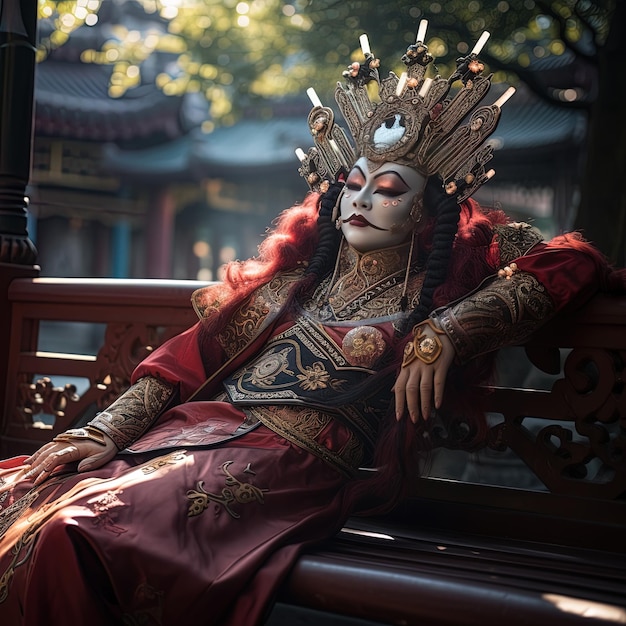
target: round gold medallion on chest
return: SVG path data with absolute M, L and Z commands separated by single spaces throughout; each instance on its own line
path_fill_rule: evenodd
M 346 358 L 351 365 L 371 368 L 386 350 L 386 344 L 381 331 L 374 327 L 368 326 L 360 326 L 349 331 L 345 336 L 342 343 L 342 350 Z

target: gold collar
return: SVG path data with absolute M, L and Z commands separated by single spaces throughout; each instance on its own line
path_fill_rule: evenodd
M 392 247 L 361 253 L 344 243 L 341 248 L 335 272 L 321 283 L 311 298 L 303 307 L 309 311 L 317 310 L 321 319 L 343 321 L 368 319 L 397 314 L 402 310 L 400 304 L 411 246 L 409 242 Z M 419 297 L 423 275 L 414 271 L 410 273 L 407 293 L 410 306 L 414 306 L 415 299 Z
M 339 261 L 332 286 L 328 295 L 330 301 L 337 297 L 346 298 L 346 290 L 351 293 L 359 293 L 365 289 L 370 288 L 381 282 L 395 275 L 406 271 L 410 247 L 410 243 L 405 243 L 397 246 L 361 253 L 345 243 L 341 248 Z

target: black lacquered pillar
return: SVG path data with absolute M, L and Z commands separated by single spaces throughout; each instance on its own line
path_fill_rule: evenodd
M 37 252 L 27 233 L 27 202 L 25 195 L 30 174 L 33 128 L 34 77 L 36 58 L 35 48 L 37 16 L 37 0 L 0 0 L 0 452 L 4 449 L 3 435 L 14 412 L 9 400 L 15 393 L 7 393 L 10 386 L 15 384 L 15 371 L 9 376 L 10 370 L 16 363 L 10 363 L 9 348 L 13 332 L 10 288 L 16 279 L 31 279 L 38 275 L 39 269 L 35 264 Z M 36 344 L 36 332 L 30 334 L 29 346 L 21 345 L 25 349 L 33 349 Z M 19 339 L 23 344 L 21 333 Z
M 25 192 L 29 180 L 31 160 L 33 124 L 34 77 L 36 60 L 36 47 L 37 0 L 0 0 L 0 263 L 33 266 L 36 260 L 36 250 L 28 236 Z

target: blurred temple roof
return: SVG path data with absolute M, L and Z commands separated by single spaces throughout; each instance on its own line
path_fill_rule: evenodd
M 120 97 L 113 97 L 108 93 L 113 66 L 81 62 L 80 52 L 90 46 L 97 48 L 107 39 L 106 14 L 102 14 L 98 27 L 80 27 L 65 45 L 54 51 L 37 67 L 35 132 L 39 136 L 103 144 L 101 167 L 102 173 L 123 179 L 198 180 L 207 177 L 239 178 L 244 171 L 254 175 L 297 169 L 296 148 L 306 149 L 312 144 L 307 125 L 308 99 L 295 99 L 290 107 L 281 107 L 278 101 L 271 119 L 245 117 L 231 127 L 219 127 L 211 133 L 202 132 L 202 123 L 207 120 L 207 103 L 200 94 L 167 96 L 155 85 L 155 78 L 173 60 L 167 55 L 153 54 L 141 66 L 141 84 L 127 91 Z M 531 185 L 553 176 L 552 168 L 544 167 L 558 159 L 574 163 L 584 138 L 586 119 L 583 112 L 550 104 L 533 96 L 522 86 L 504 106 L 499 126 L 490 139 L 496 150 L 493 162 L 501 181 L 503 175 Z M 117 11 L 132 11 L 126 18 L 136 28 L 140 15 L 132 12 L 133 3 L 104 3 Z M 484 103 L 491 103 L 506 89 L 506 85 L 494 84 Z M 46 34 L 45 22 L 40 29 Z M 344 126 L 337 114 L 338 123 Z

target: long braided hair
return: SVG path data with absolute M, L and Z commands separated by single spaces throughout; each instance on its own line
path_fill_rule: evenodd
M 305 276 L 313 276 L 316 284 L 322 281 L 333 269 L 340 248 L 342 237 L 341 231 L 337 229 L 332 219 L 335 207 L 338 203 L 344 187 L 344 182 L 338 182 L 331 185 L 328 191 L 321 197 L 317 222 L 319 238 L 317 246 L 305 272 Z
M 260 248 L 259 258 L 229 265 L 223 285 L 207 289 L 206 299 L 212 301 L 217 296 L 224 304 L 218 317 L 209 319 L 204 331 L 208 334 L 215 332 L 256 287 L 268 281 L 278 272 L 291 270 L 299 265 L 306 267 L 302 278 L 291 291 L 291 298 L 312 291 L 333 271 L 342 240 L 342 232 L 336 229 L 332 216 L 344 183 L 340 182 L 332 185 L 324 195 L 309 194 L 302 203 L 284 211 Z M 417 236 L 418 255 L 415 264 L 426 268 L 419 304 L 405 319 L 399 331 L 399 347 L 403 344 L 401 337 L 407 335 L 413 326 L 427 317 L 433 307 L 461 294 L 459 290 L 467 291 L 467 285 L 456 277 L 459 267 L 480 266 L 476 261 L 486 255 L 482 252 L 476 255 L 460 250 L 453 256 L 460 216 L 462 214 L 464 234 L 458 236 L 474 243 L 477 232 L 484 230 L 484 237 L 478 237 L 488 247 L 493 217 L 487 218 L 471 200 L 459 206 L 454 197 L 446 196 L 439 177 L 430 177 L 424 192 L 424 206 L 427 225 Z M 402 476 L 412 475 L 413 466 L 406 466 L 394 478 L 395 464 L 414 457 L 410 450 L 415 442 L 416 431 L 412 424 L 397 421 L 390 416 L 387 433 L 381 434 L 376 454 L 376 465 L 389 468 L 379 476 L 388 501 L 389 489 L 401 489 Z M 336 400 L 345 404 L 360 393 L 359 389 L 349 389 Z M 393 377 L 398 363 L 394 362 L 378 375 Z M 363 495 L 370 493 L 374 486 L 370 479 L 363 487 Z M 470 282 L 487 269 L 480 267 Z M 423 442 L 417 447 L 423 450 Z
M 426 257 L 426 270 L 418 304 L 408 317 L 399 325 L 398 332 L 400 336 L 406 335 L 414 325 L 424 320 L 432 310 L 435 291 L 446 279 L 454 242 L 459 222 L 460 206 L 456 201 L 456 197 L 447 195 L 443 190 L 439 177 L 434 176 L 429 179 L 424 192 L 424 205 L 428 210 L 434 222 L 430 251 Z
M 429 179 L 424 192 L 424 204 L 434 225 L 428 232 L 427 237 L 432 240 L 425 245 L 419 245 L 420 253 L 419 264 L 426 263 L 426 272 L 418 305 L 400 325 L 398 331 L 399 336 L 405 336 L 414 325 L 424 320 L 433 308 L 433 299 L 436 289 L 445 281 L 459 220 L 460 208 L 454 197 L 445 194 L 439 177 L 434 176 Z M 304 275 L 315 277 L 312 282 L 317 285 L 332 271 L 341 245 L 342 235 L 332 221 L 333 210 L 338 202 L 344 183 L 336 183 L 321 197 L 318 221 L 319 241 L 315 252 Z

